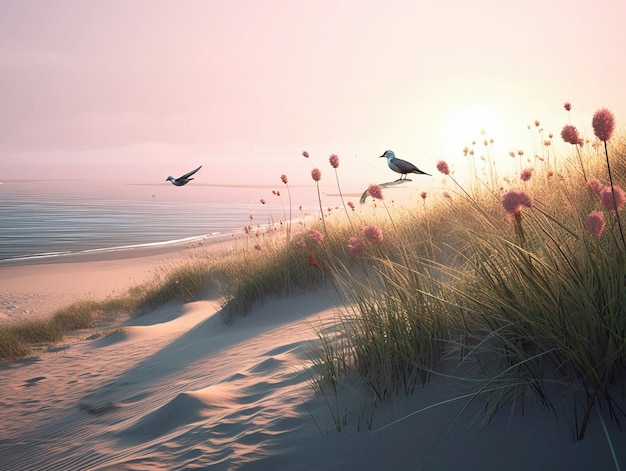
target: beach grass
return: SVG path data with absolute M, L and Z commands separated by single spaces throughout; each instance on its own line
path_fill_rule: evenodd
M 626 417 L 617 400 L 623 396 L 626 365 L 626 246 L 620 212 L 626 200 L 626 135 L 606 131 L 608 110 L 600 110 L 600 125 L 595 142 L 584 141 L 567 126 L 561 136 L 572 147 L 560 156 L 545 138 L 540 151 L 530 159 L 511 151 L 517 169 L 513 175 L 499 176 L 492 151 L 480 162 L 468 156 L 467 170 L 456 170 L 473 177 L 460 182 L 444 160 L 437 165 L 445 186 L 440 192 L 422 193 L 409 205 L 394 204 L 391 192 L 407 190 L 371 184 L 358 211 L 350 201 L 339 211 L 324 211 L 319 191 L 320 213 L 317 218 L 276 227 L 249 228 L 241 244 L 213 260 L 194 258 L 121 296 L 100 302 L 80 301 L 56 312 L 50 321 L 26 321 L 0 328 L 0 358 L 16 358 L 27 354 L 29 344 L 58 342 L 68 330 L 87 327 L 103 316 L 144 313 L 173 300 L 194 301 L 210 289 L 222 296 L 224 320 L 234 322 L 267 298 L 297 294 L 307 290 L 328 289 L 340 295 L 337 324 L 331 329 L 316 328 L 321 347 L 313 361 L 320 376 L 311 381 L 316 390 L 337 395 L 344 378 L 358 377 L 370 393 L 372 402 L 389 400 L 398 394 L 409 394 L 435 376 L 450 377 L 476 385 L 475 395 L 486 398 L 485 413 L 488 418 L 506 404 L 523 403 L 533 396 L 552 411 L 557 401 L 566 401 L 571 414 L 573 436 L 582 440 L 592 416 L 599 408 L 620 424 Z M 338 158 L 331 159 L 339 191 Z M 317 186 L 322 175 L 313 171 L 312 178 Z M 338 428 L 343 421 L 338 410 L 334 411 Z

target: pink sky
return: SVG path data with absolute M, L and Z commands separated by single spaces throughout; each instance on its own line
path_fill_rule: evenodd
M 0 180 L 34 178 L 120 179 L 124 181 L 160 182 L 204 164 L 196 179 L 205 183 L 279 183 L 280 173 L 290 174 L 290 182 L 308 182 L 310 166 L 299 154 L 308 149 L 315 165 L 328 170 L 327 156 L 336 152 L 341 158 L 340 171 L 357 186 L 394 176 L 378 156 L 388 148 L 432 174 L 437 160 L 461 161 L 461 149 L 484 128 L 495 141 L 495 152 L 504 159 L 511 149 L 532 150 L 526 126 L 538 118 L 546 131 L 558 135 L 568 116 L 561 105 L 566 101 L 573 103 L 572 122 L 590 137 L 591 115 L 599 107 L 609 107 L 623 124 L 626 99 L 626 65 L 623 58 L 626 42 L 623 0 L 518 2 L 454 0 L 429 1 L 164 1 L 0 0 Z

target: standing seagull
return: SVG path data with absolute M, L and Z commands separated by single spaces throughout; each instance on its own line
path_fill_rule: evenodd
M 191 176 L 200 170 L 202 166 L 201 166 L 193 170 L 178 178 L 175 178 L 169 175 L 166 181 L 170 181 L 176 186 L 182 186 L 190 182 L 194 178 L 190 178 Z
M 416 166 L 409 162 L 395 157 L 394 151 L 388 150 L 383 153 L 379 158 L 386 158 L 389 168 L 394 171 L 401 174 L 401 178 L 395 181 L 402 180 L 404 175 L 405 180 L 408 173 L 422 174 L 426 175 L 431 176 L 431 175 L 418 169 Z

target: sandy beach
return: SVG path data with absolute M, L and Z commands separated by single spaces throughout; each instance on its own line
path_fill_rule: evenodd
M 38 470 L 265 469 L 305 470 L 314 469 L 418 469 L 441 470 L 470 469 L 493 470 L 616 469 L 601 422 L 592 419 L 587 437 L 581 442 L 572 442 L 567 417 L 554 415 L 530 399 L 523 414 L 517 409 L 499 412 L 490 424 L 481 424 L 479 403 L 457 398 L 467 392 L 469 386 L 439 377 L 410 396 L 399 395 L 393 402 L 364 407 L 358 387 L 344 389 L 337 397 L 314 393 L 310 381 L 315 373 L 311 359 L 318 343 L 314 327 L 332 329 L 337 313 L 331 292 L 321 291 L 293 298 L 271 300 L 227 326 L 221 318 L 219 300 L 205 299 L 185 304 L 168 304 L 147 315 L 126 321 L 123 331 L 102 338 L 76 340 L 21 360 L 1 364 L 0 409 L 5 422 L 0 437 L 2 469 Z M 81 296 L 109 296 L 147 279 L 154 270 L 198 253 L 198 247 L 180 247 L 165 253 L 113 255 L 103 259 L 29 265 L 1 268 L 5 313 L 14 318 L 18 308 L 42 315 Z M 606 424 L 620 463 L 626 462 L 626 434 L 613 423 Z M 338 411 L 343 417 L 339 433 L 332 411 Z M 8 303 L 21 307 L 7 310 Z

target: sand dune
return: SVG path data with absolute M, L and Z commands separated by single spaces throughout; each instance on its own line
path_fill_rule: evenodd
M 480 401 L 453 400 L 445 405 L 431 406 L 469 391 L 469 386 L 439 377 L 410 396 L 400 396 L 391 403 L 365 407 L 357 385 L 348 383 L 338 398 L 314 393 L 309 380 L 315 374 L 310 355 L 318 345 L 312 325 L 331 327 L 337 313 L 329 293 L 319 292 L 292 298 L 270 300 L 245 317 L 235 319 L 230 326 L 221 321 L 218 302 L 211 300 L 167 305 L 147 315 L 127 322 L 123 330 L 106 337 L 80 341 L 34 357 L 0 365 L 0 410 L 4 419 L 0 437 L 0 468 L 10 470 L 153 470 L 214 469 L 218 470 L 403 469 L 453 470 L 616 469 L 600 421 L 592 419 L 588 435 L 583 442 L 572 443 L 567 418 L 557 418 L 530 400 L 523 417 L 519 409 L 502 411 L 486 426 L 479 421 Z M 622 467 L 626 464 L 626 434 L 610 422 L 607 427 Z M 331 409 L 345 416 L 341 432 L 337 432 Z M 90 262 L 73 268 L 78 284 Z M 37 269 L 26 267 L 32 271 L 31 288 L 36 288 Z M 127 267 L 141 266 L 141 259 L 125 261 Z M 389 427 L 391 422 L 421 411 Z

